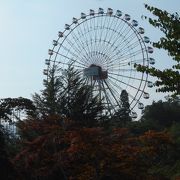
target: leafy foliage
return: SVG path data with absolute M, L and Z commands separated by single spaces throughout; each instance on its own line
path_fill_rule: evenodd
M 14 176 L 18 177 L 17 176 L 17 175 L 14 169 L 14 167 L 10 161 L 8 155 L 6 145 L 6 133 L 2 126 L 0 124 L 0 174 L 1 180 L 10 180 L 17 179 Z
M 71 119 L 77 122 L 83 126 L 93 126 L 98 121 L 103 108 L 99 101 L 97 96 L 93 96 L 91 87 L 85 84 L 85 80 L 80 78 L 80 72 L 76 71 L 70 66 L 69 68 L 63 71 L 62 75 L 57 75 L 62 73 L 54 66 L 50 72 L 49 79 L 46 83 L 45 88 L 40 95 L 36 93 L 33 97 L 34 102 L 38 110 L 38 112 L 42 117 L 50 115 L 60 115 Z
M 167 69 L 163 70 L 157 69 L 153 67 L 149 68 L 145 66 L 137 65 L 136 63 L 135 67 L 136 67 L 138 71 L 145 72 L 149 73 L 150 75 L 158 78 L 158 79 L 155 83 L 158 92 L 171 92 L 174 96 L 180 94 L 180 75 L 179 71 L 180 67 L 179 61 L 180 63 L 180 21 L 179 14 L 177 13 L 171 14 L 166 11 L 153 7 L 149 6 L 146 3 L 145 8 L 148 10 L 155 16 L 158 18 L 156 19 L 148 18 L 144 15 L 145 19 L 148 19 L 149 23 L 156 28 L 157 28 L 164 33 L 164 37 L 161 37 L 159 41 L 153 43 L 153 46 L 157 48 L 166 50 L 167 51 L 169 56 L 172 56 L 173 59 L 176 64 L 172 66 L 172 68 Z
M 116 128 L 109 132 L 100 127 L 89 128 L 85 127 L 79 127 L 75 126 L 73 121 L 59 116 L 53 116 L 49 117 L 43 118 L 40 121 L 30 120 L 25 121 L 21 128 L 25 132 L 33 132 L 37 135 L 23 141 L 24 147 L 20 153 L 14 158 L 14 164 L 17 170 L 22 176 L 29 177 L 29 179 L 53 179 L 57 178 L 66 179 L 117 179 L 120 177 L 123 179 L 143 179 L 153 177 L 157 177 L 156 173 L 150 172 L 152 167 L 156 164 L 161 162 L 163 158 L 167 156 L 169 149 L 173 148 L 171 139 L 168 133 L 162 132 L 149 131 L 142 135 L 135 137 L 125 128 Z
M 163 130 L 163 129 L 171 127 L 174 123 L 180 122 L 180 106 L 178 102 L 165 102 L 159 101 L 157 102 L 153 102 L 152 105 L 145 107 L 144 115 L 142 116 L 141 121 L 142 124 L 146 125 L 147 128 L 157 130 Z
M 35 110 L 35 106 L 34 106 L 32 101 L 28 99 L 20 97 L 18 98 L 10 98 L 0 99 L 0 118 L 3 118 L 1 119 L 12 121 L 11 117 L 12 115 L 16 117 L 18 119 L 20 118 L 13 112 L 18 111 L 22 111 L 28 115 L 32 115 Z
M 121 106 L 119 110 L 115 113 L 111 120 L 115 127 L 124 127 L 132 120 L 130 116 L 130 107 L 128 94 L 126 90 L 122 90 L 120 97 L 120 102 Z

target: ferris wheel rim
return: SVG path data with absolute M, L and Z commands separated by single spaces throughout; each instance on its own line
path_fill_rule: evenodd
M 63 40 L 62 40 L 61 44 L 57 50 L 57 52 L 59 52 L 62 46 L 62 45 L 74 30 L 82 24 L 92 19 L 98 18 L 101 17 L 109 17 L 116 18 L 122 21 L 132 29 L 138 39 L 139 43 L 140 44 L 143 56 L 143 63 L 144 66 L 144 60 L 149 58 L 147 51 L 148 51 L 146 45 L 137 29 L 128 22 L 122 18 L 119 17 L 119 16 L 112 14 L 114 15 L 109 15 L 106 13 L 102 14 L 96 13 L 95 12 L 93 16 L 89 14 L 90 15 L 86 15 L 86 18 L 83 19 L 81 16 L 78 20 L 77 18 L 77 24 L 76 24 L 72 22 L 69 26 L 69 28 L 68 30 L 66 29 L 61 33 L 65 34 L 67 30 L 68 31 L 67 35 L 63 36 Z M 133 100 L 136 100 L 136 102 L 131 109 L 132 111 L 137 104 L 141 102 L 140 100 L 143 94 L 146 93 L 145 90 L 146 85 L 148 81 L 148 75 L 149 74 L 142 73 L 141 79 L 140 80 L 140 84 L 138 88 L 134 98 L 131 102 L 132 105 Z M 56 59 L 58 55 L 58 53 L 56 53 L 56 55 L 54 59 L 54 61 L 50 59 L 52 55 L 49 56 L 49 60 L 53 62 L 56 63 Z M 146 81 L 145 82 L 145 84 L 143 86 L 142 90 L 141 90 L 141 86 L 143 81 Z M 139 91 L 141 91 L 140 95 L 137 100 L 136 97 L 137 96 Z M 62 37 L 58 37 L 57 41 L 58 43 L 61 38 Z M 145 51 L 143 51 L 143 49 L 142 44 L 144 45 Z M 146 76 L 145 80 L 143 78 L 144 74 L 146 75 Z M 54 51 L 55 47 L 54 45 L 52 51 Z M 58 61 L 59 65 L 61 62 Z M 149 66 L 149 61 L 147 65 Z M 69 58 L 67 57 L 66 57 L 67 59 Z M 78 22 L 81 21 L 80 23 Z M 146 57 L 144 57 L 145 56 L 146 54 Z M 75 24 L 75 26 L 73 25 Z M 71 28 L 72 27 L 74 28 Z M 145 55 L 144 54 L 145 52 Z M 48 67 L 49 69 L 49 66 Z

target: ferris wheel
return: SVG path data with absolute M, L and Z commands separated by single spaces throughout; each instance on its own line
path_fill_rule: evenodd
M 80 18 L 73 18 L 71 24 L 65 24 L 65 28 L 63 31 L 59 31 L 57 40 L 53 40 L 53 48 L 48 50 L 49 57 L 45 62 L 47 66 L 43 73 L 48 76 L 49 71 L 54 65 L 58 66 L 61 70 L 67 69 L 70 64 L 76 69 L 81 72 L 82 77 L 86 79 L 86 83 L 92 86 L 93 92 L 100 97 L 99 98 L 106 107 L 109 112 L 114 112 L 122 106 L 119 100 L 120 96 L 122 90 L 126 90 L 129 96 L 130 109 L 132 118 L 136 118 L 137 114 L 134 110 L 135 106 L 142 110 L 144 107 L 143 100 L 149 98 L 149 93 L 144 89 L 147 87 L 152 87 L 153 83 L 148 80 L 148 74 L 137 71 L 134 65 L 139 64 L 146 66 L 154 65 L 155 61 L 152 57 L 148 57 L 153 53 L 153 48 L 147 44 L 151 41 L 145 34 L 144 28 L 138 27 L 138 23 L 136 20 L 132 20 L 129 14 L 123 14 L 119 9 L 113 14 L 113 9 L 108 8 L 106 12 L 101 8 L 96 12 L 90 8 L 89 14 L 81 13 Z

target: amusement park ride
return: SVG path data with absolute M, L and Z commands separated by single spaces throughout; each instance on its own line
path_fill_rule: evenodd
M 50 69 L 54 66 L 58 66 L 58 68 L 62 70 L 67 69 L 70 64 L 76 69 L 81 72 L 82 77 L 86 79 L 87 84 L 91 85 L 95 94 L 100 96 L 100 100 L 106 107 L 107 111 L 114 112 L 122 105 L 119 102 L 119 98 L 122 90 L 128 91 L 131 114 L 132 118 L 136 118 L 137 114 L 135 108 L 144 109 L 143 99 L 148 99 L 150 94 L 146 91 L 146 87 L 153 87 L 153 83 L 148 80 L 148 74 L 137 71 L 134 65 L 139 64 L 146 66 L 150 66 L 155 64 L 155 60 L 151 56 L 153 49 L 149 44 L 150 40 L 145 34 L 144 28 L 138 27 L 138 23 L 135 19 L 131 20 L 131 16 L 127 14 L 123 14 L 119 9 L 115 12 L 109 7 L 106 12 L 100 7 L 97 12 L 91 9 L 88 14 L 82 13 L 81 14 L 80 18 L 73 18 L 71 24 L 65 24 L 65 29 L 58 32 L 58 38 L 53 41 L 53 48 L 48 50 L 49 58 L 45 60 L 47 67 L 44 71 L 44 73 L 47 77 L 47 82 Z

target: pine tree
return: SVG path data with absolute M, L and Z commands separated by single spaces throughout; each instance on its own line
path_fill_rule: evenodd
M 63 92 L 62 85 L 62 81 L 61 77 L 56 74 L 60 72 L 59 71 L 55 65 L 54 67 L 49 70 L 48 76 L 48 80 L 44 80 L 44 90 L 42 90 L 40 94 L 36 93 L 33 95 L 33 99 L 34 103 L 37 108 L 37 113 L 39 117 L 45 116 L 59 114 L 59 109 L 61 105 L 60 103 L 61 93 Z
M 118 126 L 122 127 L 126 126 L 129 121 L 130 123 L 131 119 L 131 118 L 129 114 L 130 114 L 130 107 L 128 94 L 126 90 L 122 90 L 120 97 L 120 100 L 121 108 L 117 111 L 112 119 L 112 121 L 115 121 L 112 123 L 116 125 L 114 126 L 120 127 Z
M 40 95 L 36 93 L 33 97 L 34 103 L 38 109 L 38 113 L 40 117 L 44 116 L 55 115 L 59 115 L 64 117 L 69 118 L 74 121 L 78 124 L 82 126 L 94 126 L 100 119 L 100 114 L 102 110 L 102 105 L 98 101 L 97 95 L 94 97 L 91 87 L 84 82 L 86 81 L 80 77 L 80 72 L 76 70 L 71 66 L 70 66 L 61 73 L 60 74 L 60 70 L 56 67 L 52 68 L 49 72 L 48 81 L 46 81 L 45 88 Z

